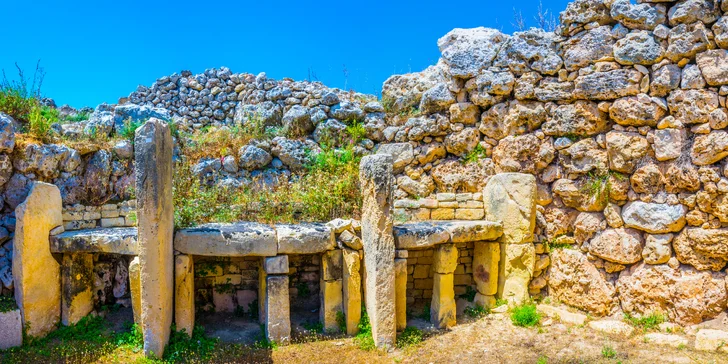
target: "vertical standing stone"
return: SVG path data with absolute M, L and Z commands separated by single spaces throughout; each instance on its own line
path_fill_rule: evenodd
M 521 303 L 529 297 L 528 286 L 533 273 L 535 261 L 535 249 L 533 244 L 536 214 L 536 198 L 537 190 L 535 177 L 529 174 L 513 173 L 503 173 L 491 177 L 483 191 L 483 195 L 486 219 L 492 221 L 501 221 L 503 225 L 503 234 L 500 240 L 500 264 L 498 278 L 498 295 L 512 303 Z
M 177 255 L 175 258 L 175 324 L 178 331 L 185 331 L 191 338 L 194 327 L 195 318 L 194 295 L 194 269 L 192 256 L 188 255 Z
M 342 280 L 343 268 L 343 258 L 341 249 L 329 251 L 322 254 L 321 259 L 320 300 L 320 321 L 322 324 L 325 332 L 331 333 L 339 331 L 338 316 L 343 314 L 343 284 Z
M 495 301 L 495 296 L 498 290 L 498 278 L 500 255 L 500 244 L 497 242 L 475 242 L 474 245 L 472 266 L 473 268 L 473 279 L 476 285 L 476 292 L 475 303 L 485 307 L 494 307 Z
M 141 277 L 139 257 L 134 257 L 129 264 L 129 275 L 130 283 L 129 285 L 131 297 L 133 314 L 134 318 L 134 323 L 141 329 L 143 328 L 141 316 Z
M 60 265 L 50 252 L 49 234 L 52 229 L 63 224 L 62 217 L 62 202 L 59 189 L 55 185 L 39 182 L 34 182 L 25 201 L 16 207 L 16 227 L 14 239 L 12 267 L 14 279 L 15 298 L 21 311 L 22 321 L 28 336 L 41 337 L 55 329 L 61 315 L 61 294 Z
M 394 257 L 395 246 L 392 231 L 393 222 L 391 214 L 393 169 L 393 161 L 392 156 L 384 154 L 363 157 L 360 164 L 360 178 L 363 203 L 361 224 L 366 272 L 366 306 L 372 329 L 373 338 L 376 346 L 380 348 L 393 348 L 396 339 L 395 280 Z
M 437 328 L 448 328 L 456 325 L 456 304 L 454 294 L 454 272 L 457 266 L 459 253 L 454 243 L 437 245 L 435 251 L 433 258 L 434 283 L 432 296 L 431 311 L 431 321 Z
M 258 287 L 258 297 L 259 313 L 258 311 L 259 319 L 259 323 L 265 325 L 267 316 L 266 311 L 266 298 L 267 292 L 266 283 L 267 275 L 264 268 L 265 262 L 265 258 L 262 258 L 259 265 L 258 274 L 258 278 L 259 282 Z
M 290 341 L 291 330 L 290 317 L 289 286 L 289 277 L 286 275 L 269 275 L 266 279 L 265 313 L 266 317 L 264 325 L 266 337 L 272 342 L 281 343 L 286 343 Z
M 358 251 L 346 248 L 342 250 L 343 256 L 343 309 L 346 321 L 346 331 L 347 335 L 356 335 L 358 332 L 358 327 L 361 317 L 362 298 L 361 293 L 360 256 Z
M 403 331 L 407 325 L 407 316 L 406 311 L 407 307 L 406 303 L 407 299 L 406 292 L 407 294 L 407 259 L 403 258 L 395 259 L 395 285 L 396 297 L 395 301 L 396 317 L 396 331 Z
M 23 331 L 20 310 L 16 309 L 5 312 L 0 312 L 0 331 L 0 350 L 5 350 L 14 347 L 18 347 L 22 345 L 23 341 Z
M 173 168 L 172 160 L 173 148 L 172 138 L 168 124 L 160 119 L 152 118 L 135 131 L 135 168 L 138 226 L 138 243 L 140 263 L 141 283 L 142 317 L 145 356 L 162 357 L 169 338 L 173 315 L 174 301 L 173 295 L 174 283 L 173 236 L 174 223 L 173 218 L 174 212 L 172 188 Z
M 76 254 L 63 254 L 61 280 L 62 278 L 62 295 L 61 320 L 64 325 L 72 325 L 93 311 L 94 305 L 92 288 L 93 284 L 93 255 L 84 253 Z

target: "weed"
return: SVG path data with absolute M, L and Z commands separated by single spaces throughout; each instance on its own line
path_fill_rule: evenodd
M 661 323 L 666 322 L 665 317 L 662 313 L 658 312 L 654 312 L 647 315 L 637 317 L 633 316 L 628 313 L 624 313 L 624 319 L 634 327 L 641 328 L 644 332 L 657 329 Z
M 431 317 L 431 309 L 429 301 L 428 303 L 426 303 L 421 313 L 417 317 L 423 320 L 429 321 Z
M 538 325 L 540 321 L 540 315 L 537 310 L 535 304 L 531 303 L 524 303 L 524 304 L 513 307 L 511 313 L 510 317 L 513 324 L 517 326 L 526 327 L 530 327 Z
M 483 317 L 489 314 L 490 314 L 490 308 L 482 306 L 483 305 L 477 304 L 474 306 L 470 306 L 465 308 L 464 313 L 467 316 L 474 318 L 478 318 Z
M 137 129 L 143 125 L 146 120 L 142 120 L 134 121 L 130 118 L 125 121 L 123 126 L 119 133 L 120 137 L 127 140 L 131 141 L 133 144 L 135 137 L 135 133 Z
M 542 355 L 537 359 L 537 360 L 536 364 L 547 364 L 548 362 L 548 358 L 546 356 Z
M 476 163 L 483 159 L 487 157 L 487 153 L 485 149 L 479 143 L 475 148 L 465 155 L 461 160 L 462 164 L 467 164 Z
M 473 302 L 475 298 L 477 291 L 470 286 L 466 286 L 466 292 L 460 295 L 459 296 L 459 297 L 468 301 L 469 302 Z
M 89 119 L 91 113 L 89 112 L 81 112 L 69 115 L 68 115 L 63 118 L 64 121 L 73 122 L 78 122 L 85 121 Z
M 324 332 L 323 324 L 319 321 L 314 321 L 316 322 L 306 322 L 302 324 L 302 327 L 306 330 L 313 333 L 319 334 Z
M 336 320 L 339 330 L 339 332 L 344 333 L 346 333 L 346 325 L 346 319 L 344 313 L 340 311 L 337 311 L 336 316 Z
M 362 307 L 362 314 L 358 328 L 359 332 L 354 338 L 354 342 L 358 345 L 361 350 L 370 351 L 376 349 L 371 330 L 371 325 L 366 310 Z
M 7 312 L 12 311 L 18 308 L 18 307 L 15 300 L 13 296 L 0 296 L 0 313 L 4 313 Z
M 225 283 L 217 284 L 214 287 L 215 292 L 216 292 L 220 294 L 232 294 L 234 293 L 236 289 L 235 285 L 231 283 L 231 279 L 229 278 L 228 277 Z
M 617 354 L 616 350 L 610 346 L 608 345 L 604 345 L 601 351 L 603 357 L 609 359 L 611 359 L 616 358 Z
M 30 113 L 35 109 L 40 107 L 38 100 L 41 98 L 41 88 L 45 73 L 44 69 L 40 65 L 40 61 L 38 61 L 32 79 L 26 78 L 23 70 L 17 63 L 15 64 L 18 75 L 18 79 L 14 81 L 9 80 L 3 69 L 3 78 L 0 84 L 0 111 L 7 114 L 21 122 L 28 122 Z
M 119 346 L 123 346 L 127 347 L 134 352 L 138 352 L 142 349 L 143 345 L 143 337 L 141 329 L 138 325 L 134 323 L 135 324 L 127 324 L 127 331 L 117 334 L 115 342 Z
M 346 126 L 346 131 L 351 137 L 351 144 L 357 144 L 366 137 L 367 132 L 362 123 L 357 121 L 355 121 Z
M 508 304 L 508 301 L 504 299 L 498 298 L 497 298 L 495 303 L 495 307 L 498 307 L 503 306 Z
M 217 339 L 207 337 L 203 327 L 199 326 L 194 327 L 191 337 L 185 330 L 177 331 L 173 324 L 172 333 L 169 343 L 165 351 L 164 358 L 165 361 L 171 363 L 181 362 L 191 357 L 196 357 L 204 361 L 208 359 L 218 343 Z
M 423 341 L 424 336 L 422 331 L 415 327 L 408 326 L 403 331 L 397 338 L 396 346 L 399 348 L 405 348 L 415 346 L 419 344 Z
M 48 141 L 52 133 L 51 125 L 58 122 L 58 110 L 44 106 L 40 107 L 33 107 L 28 116 L 27 132 L 32 136 L 43 141 Z

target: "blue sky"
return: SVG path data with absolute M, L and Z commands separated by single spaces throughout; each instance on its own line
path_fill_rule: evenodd
M 4 36 L 0 64 L 10 78 L 16 77 L 14 61 L 30 74 L 39 58 L 47 73 L 42 92 L 59 103 L 78 107 L 106 102 L 113 103 L 132 92 L 139 84 L 149 85 L 159 77 L 186 69 L 198 74 L 206 68 L 227 66 L 234 72 L 267 73 L 270 78 L 308 79 L 309 68 L 319 80 L 331 86 L 378 94 L 382 83 L 389 75 L 421 70 L 436 62 L 439 56 L 436 40 L 454 27 L 465 28 L 483 26 L 498 28 L 510 34 L 513 30 L 513 7 L 518 8 L 529 25 L 536 25 L 533 19 L 540 0 L 502 1 L 385 1 L 353 2 L 322 0 L 314 2 L 298 1 L 128 1 L 124 2 L 96 1 L 32 1 L 0 0 L 2 4 Z M 543 0 L 543 8 L 552 10 L 555 16 L 566 7 L 567 0 Z

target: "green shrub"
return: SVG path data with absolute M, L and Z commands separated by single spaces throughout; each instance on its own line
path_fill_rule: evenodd
M 415 327 L 408 326 L 403 331 L 397 338 L 396 346 L 399 348 L 405 348 L 415 346 L 421 343 L 423 340 L 424 335 L 423 335 L 422 331 Z
M 616 353 L 615 349 L 608 345 L 604 345 L 602 349 L 602 355 L 604 358 L 611 359 L 616 358 L 617 354 L 617 351 Z
M 466 307 L 464 311 L 464 315 L 474 318 L 478 318 L 483 317 L 489 314 L 490 314 L 490 308 L 477 304 L 478 305 Z
M 370 351 L 376 349 L 371 330 L 371 325 L 366 310 L 362 307 L 362 315 L 358 327 L 359 333 L 354 337 L 354 341 L 359 347 L 359 348 L 366 351 Z
M 361 122 L 356 121 L 346 126 L 346 131 L 351 137 L 350 144 L 356 144 L 365 138 L 367 133 L 365 128 Z
M 515 306 L 512 309 L 510 316 L 512 323 L 517 326 L 526 327 L 530 327 L 538 325 L 540 321 L 540 315 L 537 310 L 536 305 L 532 303 L 526 303 L 521 305 Z
M 344 333 L 347 331 L 346 318 L 343 312 L 339 311 L 337 311 L 336 316 L 336 320 L 339 330 L 339 332 Z
M 313 333 L 318 334 L 323 333 L 324 331 L 323 324 L 319 321 L 314 321 L 312 322 L 306 322 L 302 324 L 302 327 L 306 330 Z
M 82 112 L 74 114 L 65 116 L 63 121 L 74 122 L 79 122 L 88 120 L 90 116 L 90 112 Z
M 50 139 L 52 130 L 51 125 L 58 122 L 58 110 L 43 106 L 36 106 L 32 108 L 28 118 L 27 130 L 30 135 L 42 141 L 47 141 Z
M 3 69 L 3 78 L 0 84 L 0 111 L 9 115 L 19 121 L 24 122 L 29 122 L 29 116 L 34 109 L 40 106 L 38 101 L 41 96 L 41 87 L 45 74 L 44 70 L 40 65 L 40 60 L 38 62 L 32 79 L 25 77 L 24 71 L 15 63 L 18 75 L 18 79 L 14 81 L 9 80 Z
M 462 158 L 462 163 L 467 164 L 476 163 L 481 160 L 487 158 L 487 153 L 485 149 L 479 143 L 476 147 L 463 157 Z
M 217 339 L 207 337 L 202 326 L 194 326 L 191 338 L 185 330 L 177 331 L 173 325 L 172 331 L 172 335 L 164 354 L 164 361 L 171 363 L 183 362 L 185 359 L 193 357 L 205 361 L 209 359 L 212 352 L 218 344 Z
M 628 313 L 624 313 L 624 319 L 633 326 L 642 329 L 643 331 L 647 331 L 654 330 L 658 328 L 660 324 L 666 321 L 665 317 L 662 313 L 658 312 L 654 312 L 647 315 L 637 317 L 633 316 Z
M 133 144 L 135 137 L 135 133 L 137 129 L 143 125 L 146 120 L 131 121 L 131 119 L 127 119 L 124 123 L 123 127 L 119 132 L 119 136 L 124 139 L 131 141 Z
M 125 346 L 134 352 L 139 352 L 143 347 L 143 335 L 140 327 L 136 323 L 127 325 L 127 330 L 118 334 L 115 341 L 118 346 Z

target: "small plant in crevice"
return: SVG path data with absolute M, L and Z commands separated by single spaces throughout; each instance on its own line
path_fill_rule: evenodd
M 637 317 L 627 313 L 624 314 L 624 318 L 628 323 L 637 328 L 641 329 L 646 332 L 647 331 L 654 330 L 658 328 L 660 324 L 666 322 L 665 316 L 660 312 L 653 312 L 649 314 Z
M 603 357 L 607 359 L 612 359 L 617 357 L 617 353 L 615 349 L 612 347 L 608 345 L 604 345 L 602 348 L 601 352 Z
M 419 315 L 415 317 L 429 321 L 431 317 L 431 309 L 429 301 L 428 303 L 426 303 L 423 309 Z
M 358 328 L 359 332 L 357 334 L 354 338 L 354 341 L 361 350 L 370 351 L 376 349 L 371 330 L 371 326 L 368 315 L 365 309 L 362 307 L 362 314 Z
M 611 189 L 611 179 L 613 178 L 620 182 L 627 177 L 617 172 L 607 171 L 605 172 L 589 172 L 585 179 L 583 181 L 581 187 L 581 192 L 589 196 L 599 203 L 605 204 L 608 202 Z
M 406 348 L 415 346 L 419 344 L 423 341 L 424 337 L 423 332 L 419 329 L 415 327 L 407 326 L 403 331 L 403 332 L 398 335 L 396 343 L 397 348 Z
M 134 121 L 130 118 L 125 121 L 123 126 L 119 132 L 120 137 L 124 139 L 128 140 L 133 143 L 135 138 L 135 134 L 136 130 L 144 124 L 147 121 L 145 120 Z
M 479 304 L 477 304 L 473 306 L 469 306 L 465 308 L 464 313 L 467 316 L 473 318 L 480 318 L 490 314 L 491 310 L 487 307 L 485 307 Z
M 464 299 L 469 302 L 473 302 L 477 293 L 477 290 L 473 289 L 471 285 L 466 287 L 466 292 L 458 296 L 460 298 Z
M 469 164 L 476 163 L 483 159 L 487 158 L 487 153 L 486 149 L 481 146 L 481 144 L 477 144 L 474 149 L 461 158 L 461 162 L 464 164 Z
M 310 321 L 302 324 L 302 327 L 307 331 L 312 332 L 310 333 L 320 334 L 324 332 L 324 328 L 322 323 L 319 321 Z
M 336 319 L 337 325 L 339 329 L 339 332 L 344 333 L 346 333 L 347 329 L 346 320 L 345 314 L 341 311 L 337 311 L 336 315 Z
M 510 316 L 512 322 L 515 326 L 526 327 L 532 327 L 538 325 L 541 317 L 539 312 L 538 312 L 535 304 L 528 302 L 530 303 L 526 303 L 512 307 L 511 311 Z

